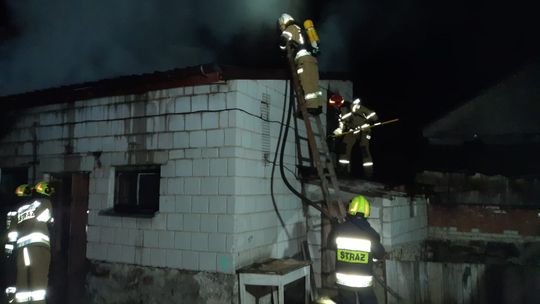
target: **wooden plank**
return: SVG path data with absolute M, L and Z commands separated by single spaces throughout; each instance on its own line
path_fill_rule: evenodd
M 413 261 L 412 264 L 413 272 L 414 276 L 411 283 L 412 283 L 413 287 L 414 303 L 419 303 L 419 302 L 421 298 L 421 287 L 419 268 L 419 264 L 424 262 L 417 261 Z
M 418 269 L 419 277 L 418 281 L 419 287 L 419 293 L 418 298 L 420 303 L 430 303 L 429 294 L 429 283 L 430 279 L 428 271 L 429 263 L 421 260 L 418 264 Z
M 463 303 L 463 280 L 464 268 L 464 264 L 456 264 L 454 263 L 450 265 L 452 265 L 452 269 L 454 286 L 454 290 L 451 292 L 455 294 L 455 303 Z
M 469 296 L 466 303 L 476 303 L 475 301 L 476 295 L 478 291 L 478 286 L 477 282 L 478 278 L 478 268 L 477 264 L 471 264 L 471 276 L 470 280 L 471 284 L 471 288 Z
M 397 265 L 399 275 L 398 280 L 398 289 L 397 291 L 402 298 L 404 303 L 415 303 L 414 298 L 414 283 L 412 278 L 414 277 L 413 263 L 406 261 L 400 261 Z
M 285 274 L 295 270 L 311 264 L 311 261 L 302 261 L 291 259 L 269 259 L 261 263 L 255 263 L 243 268 L 238 270 L 239 273 L 269 274 Z
M 305 241 L 302 241 L 302 251 L 303 257 L 305 261 L 309 261 L 311 265 L 309 274 L 310 280 L 305 282 L 307 287 L 309 283 L 309 285 L 311 292 L 311 300 L 313 301 L 318 298 L 317 289 L 317 287 L 315 281 L 314 271 L 313 271 L 311 255 L 309 250 L 309 246 L 307 240 L 303 240 Z
M 441 263 L 428 262 L 427 265 L 428 279 L 429 277 L 428 283 L 429 303 L 443 303 L 443 264 Z
M 88 211 L 89 187 L 89 173 L 73 173 L 71 177 L 71 200 L 70 204 L 69 249 L 67 269 L 67 299 L 67 303 L 75 303 L 79 301 L 85 290 L 84 284 L 86 275 L 88 270 L 89 264 L 86 258 L 86 246 L 87 242 L 86 233 L 88 218 L 87 209 Z
M 455 289 L 455 280 L 452 271 L 454 270 L 453 269 L 450 263 L 443 263 L 442 268 L 443 285 L 440 287 L 442 287 L 443 295 L 443 303 L 451 304 L 456 303 L 455 295 L 452 291 Z
M 474 300 L 473 304 L 474 303 L 482 303 L 486 301 L 485 292 L 484 275 L 486 268 L 484 264 L 476 264 L 476 289 L 475 287 L 476 292 Z
M 388 260 L 386 261 L 387 281 L 387 285 L 395 290 L 399 293 L 397 281 L 397 278 L 398 274 L 396 264 L 397 266 L 397 261 L 392 260 Z M 396 299 L 392 297 L 388 297 L 388 303 L 392 304 L 397 303 L 398 303 Z
M 470 264 L 462 264 L 463 268 L 462 269 L 462 281 L 463 289 L 461 303 L 470 303 L 471 296 L 472 292 L 473 270 L 474 266 Z

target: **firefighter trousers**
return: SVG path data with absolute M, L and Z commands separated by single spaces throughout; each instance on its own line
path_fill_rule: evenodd
M 319 86 L 319 74 L 317 60 L 316 58 L 310 55 L 304 55 L 306 56 L 299 57 L 296 61 L 296 65 L 298 77 L 303 90 L 307 108 L 316 108 L 322 107 L 323 103 L 322 93 Z
M 30 245 L 22 248 L 18 248 L 17 257 L 17 268 L 16 295 L 17 303 L 46 304 L 45 300 L 48 283 L 48 276 L 50 260 L 50 248 L 44 246 Z
M 357 134 L 351 133 L 345 134 L 342 140 L 342 144 L 345 145 L 344 151 L 339 155 L 339 160 L 345 160 L 349 161 L 348 166 L 348 171 L 350 171 L 350 164 L 352 153 L 353 148 L 356 142 L 360 140 L 359 144 L 361 152 L 364 174 L 369 178 L 372 174 L 372 168 L 373 162 L 372 157 L 370 151 L 369 140 L 370 132 L 362 132 Z
M 343 304 L 377 304 L 377 299 L 374 292 L 372 287 L 359 288 L 354 290 L 348 288 L 338 287 L 338 291 L 340 302 L 338 303 Z

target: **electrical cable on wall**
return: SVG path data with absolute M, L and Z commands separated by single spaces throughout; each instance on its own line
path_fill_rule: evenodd
M 296 190 L 289 182 L 285 174 L 284 167 L 284 152 L 286 144 L 292 111 L 294 106 L 294 95 L 293 90 L 290 90 L 289 99 L 289 107 L 287 117 L 285 124 L 286 125 L 285 130 L 282 141 L 280 155 L 280 172 L 283 180 L 288 189 L 295 195 L 300 198 L 302 202 L 314 208 L 330 219 L 334 218 L 325 210 L 318 206 L 316 202 L 312 201 L 301 193 Z
M 223 108 L 225 109 L 207 110 L 201 110 L 186 112 L 179 112 L 159 114 L 141 115 L 134 115 L 127 117 L 123 118 L 107 119 L 93 119 L 81 120 L 77 122 L 68 122 L 49 124 L 41 124 L 40 127 L 48 127 L 68 125 L 72 125 L 85 123 L 98 122 L 102 122 L 106 121 L 108 122 L 117 121 L 121 121 L 131 119 L 153 118 L 160 117 L 166 117 L 172 115 L 184 115 L 204 113 L 217 113 L 235 111 L 239 111 L 245 113 L 249 115 L 268 122 L 282 125 L 283 123 L 279 121 L 267 119 L 263 118 L 261 115 L 257 115 L 240 108 Z
M 278 124 L 280 125 L 280 131 L 276 148 L 275 158 L 273 163 L 271 185 L 273 189 L 273 177 L 275 173 L 275 165 L 277 158 L 277 154 L 281 146 L 279 163 L 280 173 L 287 188 L 296 196 L 300 198 L 302 202 L 316 209 L 326 216 L 330 218 L 332 217 L 315 202 L 312 201 L 298 191 L 290 184 L 285 175 L 285 169 L 294 174 L 291 169 L 287 168 L 284 164 L 284 150 L 290 126 L 290 121 L 294 103 L 294 93 L 289 89 L 289 107 L 286 122 L 284 124 L 285 108 L 285 103 L 284 105 L 281 122 L 264 118 L 259 115 L 254 114 L 240 108 L 230 108 L 211 110 L 202 110 L 186 112 L 180 112 L 160 114 L 144 115 L 140 115 L 114 119 L 109 119 L 105 121 L 118 121 L 158 117 L 166 117 L 172 115 L 185 115 L 203 113 L 216 113 L 234 111 L 239 111 L 267 122 Z M 101 122 L 106 120 L 94 119 L 83 120 L 85 121 L 73 122 L 67 122 L 59 124 L 54 124 L 42 125 L 39 127 L 48 127 L 62 125 L 72 125 L 93 122 Z M 271 193 L 273 201 L 277 212 L 277 207 L 273 193 Z M 278 211 L 277 213 L 283 226 L 284 222 Z M 286 89 L 284 101 L 286 102 L 287 98 L 287 91 Z M 285 132 L 282 131 L 285 126 Z M 289 83 L 286 80 L 286 85 Z M 286 231 L 290 238 L 288 231 Z
M 274 194 L 274 176 L 276 164 L 277 159 L 284 125 L 283 126 L 283 121 L 285 117 L 286 107 L 285 107 L 287 99 L 287 93 L 288 83 L 286 79 L 285 97 L 284 99 L 282 115 L 278 137 L 276 144 L 276 148 L 274 156 L 274 159 L 272 163 L 272 167 L 270 179 L 270 191 L 272 203 L 277 216 L 286 234 L 288 239 L 291 239 L 291 236 L 289 232 L 286 227 L 286 225 L 278 209 Z

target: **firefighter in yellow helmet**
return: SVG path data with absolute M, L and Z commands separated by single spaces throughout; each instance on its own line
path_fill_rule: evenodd
M 351 168 L 351 158 L 354 145 L 358 140 L 362 158 L 362 164 L 364 171 L 364 176 L 370 178 L 373 173 L 373 161 L 370 150 L 371 126 L 377 122 L 378 118 L 376 113 L 361 104 L 360 99 L 355 99 L 352 103 L 344 101 L 342 97 L 338 95 L 334 95 L 329 100 L 329 105 L 334 107 L 340 112 L 338 117 L 339 125 L 333 132 L 334 136 L 341 139 L 342 148 L 338 156 L 338 161 L 339 165 L 345 167 L 350 174 Z
M 16 284 L 16 275 L 17 271 L 16 266 L 16 258 L 17 252 L 16 248 L 17 234 L 16 226 L 17 220 L 17 210 L 9 210 L 6 215 L 6 226 L 7 236 L 5 246 L 5 253 L 7 265 L 5 271 L 6 287 L 5 291 L 8 304 L 15 302 Z M 23 202 L 28 200 L 32 194 L 32 187 L 26 183 L 17 187 L 15 191 L 15 194 L 17 198 L 17 205 L 19 205 Z
M 50 236 L 48 224 L 52 223 L 53 219 L 52 214 L 52 205 L 50 199 L 54 192 L 54 189 L 44 182 L 39 182 L 34 187 L 29 196 L 19 204 L 18 208 L 15 215 L 15 223 L 12 228 L 13 237 L 17 253 L 16 261 L 17 267 L 17 274 L 14 299 L 16 303 L 21 303 L 44 304 L 47 295 L 48 275 L 50 260 Z M 22 193 L 28 194 L 29 189 L 28 185 L 22 185 L 17 188 L 16 193 L 18 196 Z
M 380 241 L 380 235 L 372 228 L 367 220 L 371 211 L 371 207 L 367 199 L 363 195 L 358 195 L 351 200 L 348 207 L 346 222 L 336 224 L 331 231 L 328 244 L 336 250 L 335 273 L 339 292 L 340 303 L 348 304 L 350 303 L 355 304 L 357 299 L 362 303 L 378 303 L 372 288 L 373 280 L 373 271 L 372 267 L 374 259 L 382 259 L 386 253 Z
M 322 112 L 323 98 L 319 85 L 319 75 L 317 59 L 313 55 L 314 49 L 308 51 L 308 47 L 312 47 L 312 44 L 308 44 L 300 26 L 297 25 L 293 17 L 284 13 L 278 19 L 278 24 L 281 31 L 280 42 L 280 49 L 285 50 L 289 44 L 293 53 L 296 71 L 304 94 L 305 104 L 308 112 L 312 115 L 318 115 Z M 310 28 L 313 26 L 312 22 L 307 24 Z

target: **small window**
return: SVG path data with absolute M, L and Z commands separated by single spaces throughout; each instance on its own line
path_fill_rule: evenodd
M 160 169 L 160 165 L 149 165 L 147 166 L 127 166 L 117 167 L 115 171 L 114 211 L 117 213 L 148 215 L 152 215 L 159 210 Z

